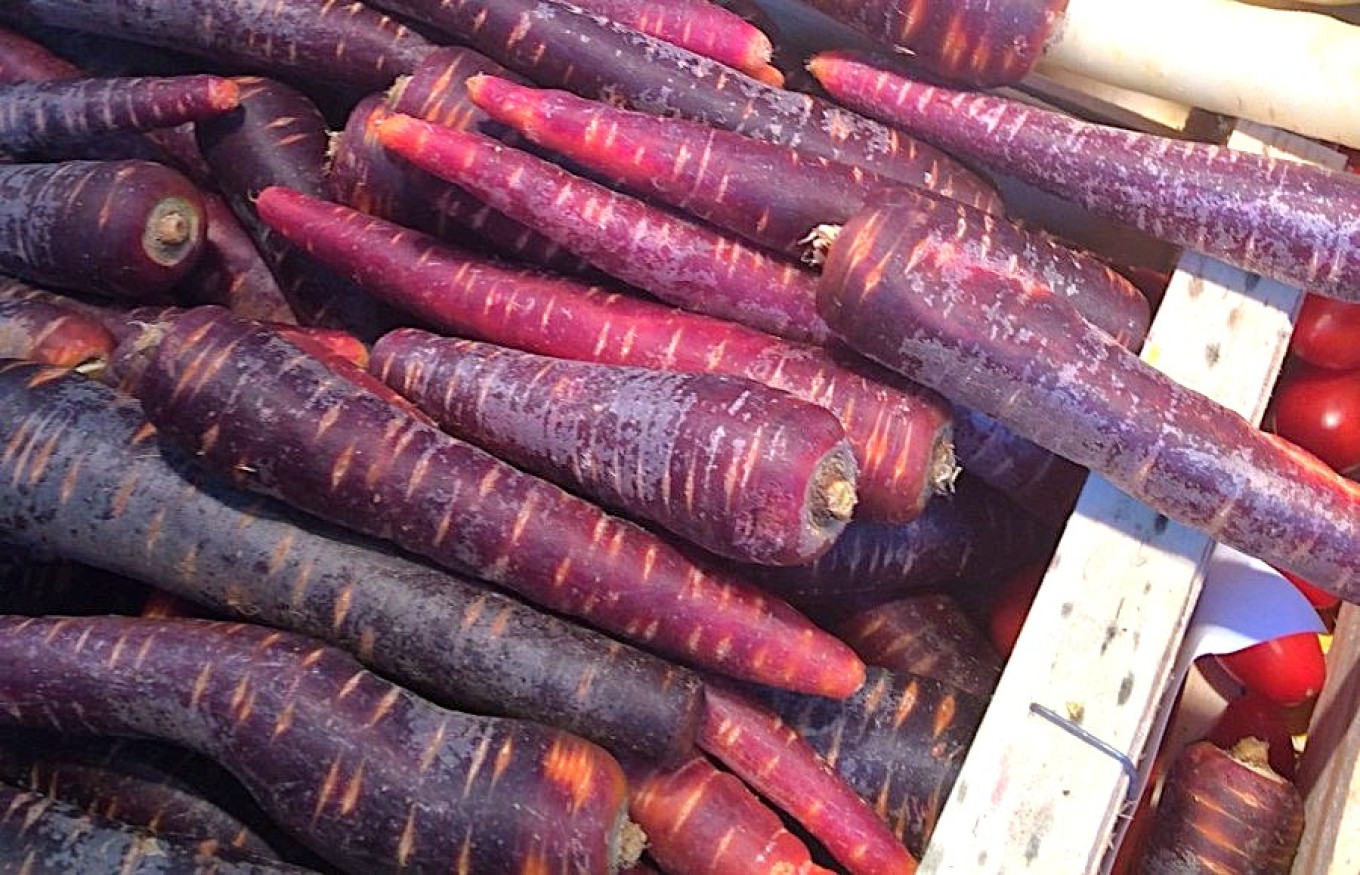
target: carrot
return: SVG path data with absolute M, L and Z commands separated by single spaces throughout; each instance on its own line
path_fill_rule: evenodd
M 629 516 L 651 521 L 715 553 L 750 562 L 781 565 L 807 562 L 826 551 L 844 527 L 854 505 L 856 465 L 840 423 L 828 410 L 750 380 L 713 374 L 691 374 L 551 358 L 485 343 L 448 338 L 416 329 L 399 329 L 380 338 L 374 346 L 372 370 L 427 412 L 448 432 L 518 466 Z
M 9 84 L 38 81 L 79 78 L 82 74 L 78 66 L 57 55 L 40 42 L 14 30 L 0 26 L 0 83 Z
M 746 573 L 770 591 L 823 621 L 930 588 L 995 575 L 1039 556 L 1052 547 L 1056 529 L 1025 514 L 993 490 L 965 474 L 958 481 L 953 494 L 934 497 L 918 518 L 899 524 L 853 519 L 826 553 L 806 565 L 778 568 L 749 568 Z
M 1035 443 L 1105 476 L 1112 484 L 1169 517 L 1351 600 L 1360 599 L 1360 486 L 1337 475 L 1318 460 L 1255 428 L 1247 419 L 1178 384 L 1087 323 L 1070 304 L 1039 285 L 974 266 L 950 250 L 928 250 L 920 244 L 920 213 L 895 206 L 866 209 L 844 226 L 831 249 L 822 276 L 821 305 L 829 323 L 846 342 L 864 354 L 993 418 Z
M 736 690 L 717 683 L 706 687 L 706 717 L 698 741 L 699 746 L 730 769 L 763 796 L 801 823 L 849 873 L 884 873 L 888 875 L 912 875 L 918 862 L 903 846 L 885 822 L 805 740 L 774 713 Z
M 150 422 L 245 488 L 279 497 L 301 509 L 508 588 L 545 607 L 572 616 L 668 656 L 742 678 L 834 696 L 848 695 L 860 685 L 863 666 L 850 650 L 782 602 L 733 577 L 705 573 L 655 535 L 437 430 L 349 380 L 335 378 L 323 364 L 269 330 L 216 308 L 200 308 L 169 323 L 151 326 L 138 343 L 147 344 L 147 366 L 129 391 L 141 399 Z
M 422 169 L 465 188 L 492 207 L 550 237 L 606 273 L 677 306 L 736 321 L 773 334 L 805 342 L 824 342 L 831 337 L 815 306 L 816 276 L 792 261 L 776 258 L 735 238 L 573 174 L 553 164 L 480 135 L 462 132 L 396 113 L 377 127 L 381 143 Z
M 244 494 L 205 474 L 175 448 L 155 436 L 135 402 L 99 384 L 71 373 L 24 363 L 0 370 L 0 490 L 0 532 L 31 549 L 118 571 L 213 610 L 313 636 L 354 653 L 369 667 L 449 707 L 535 720 L 564 728 L 608 747 L 656 760 L 673 760 L 690 750 L 700 717 L 700 683 L 691 672 L 460 577 L 405 558 L 264 498 Z M 87 571 L 64 586 L 94 605 L 93 593 L 105 591 Z M 131 610 L 141 606 L 146 594 L 140 590 Z
M 380 7 L 425 23 L 545 87 L 566 89 L 585 97 L 603 99 L 659 115 L 685 117 L 871 169 L 908 183 L 966 192 L 969 202 L 999 204 L 991 185 L 942 152 L 820 98 L 767 85 L 723 65 L 618 24 L 601 21 L 567 4 L 538 0 L 456 0 L 435 4 L 411 0 L 381 0 Z
M 856 612 L 834 624 L 831 629 L 856 651 L 866 663 L 899 672 L 918 674 L 946 682 L 969 694 L 985 699 L 990 696 L 1002 673 L 1002 660 L 977 624 L 949 592 L 924 592 L 910 595 Z
M 1304 828 L 1304 804 L 1298 788 L 1271 770 L 1266 761 L 1265 744 L 1249 737 L 1226 751 L 1207 741 L 1193 742 L 1172 761 L 1150 827 L 1145 854 L 1136 870 L 1143 875 L 1169 875 L 1190 870 L 1259 875 L 1289 874 Z
M 61 305 L 37 300 L 0 300 L 0 358 L 14 358 L 72 367 L 100 368 L 112 353 L 115 342 L 112 334 L 96 319 Z
M 361 93 L 383 89 L 398 75 L 405 73 L 434 46 L 417 32 L 363 4 L 325 2 L 321 0 L 291 0 L 283 5 L 271 0 L 116 0 L 9 0 L 3 14 L 15 20 L 80 30 L 193 54 L 233 69 L 247 69 L 281 77 L 315 81 Z
M 755 75 L 770 63 L 773 48 L 768 37 L 744 20 L 708 0 L 669 0 L 663 3 L 650 0 L 584 0 L 576 6 L 751 75 Z
M 782 825 L 780 818 L 736 776 L 715 766 L 699 751 L 677 766 L 669 767 L 630 760 L 623 761 L 630 784 L 629 813 L 648 836 L 648 854 L 667 875 L 755 875 L 759 873 L 797 875 L 829 875 L 829 871 L 813 863 L 808 848 Z
M 205 230 L 202 201 L 198 188 L 175 170 L 152 162 L 132 161 L 76 161 L 0 165 L 0 270 L 38 283 L 124 298 L 164 297 L 192 269 L 202 249 Z
M 974 160 L 1173 243 L 1195 249 L 1242 268 L 1331 297 L 1360 301 L 1360 178 L 1344 172 L 1188 140 L 1177 140 L 1105 126 L 985 94 L 956 91 L 915 81 L 871 59 L 846 53 L 824 53 L 809 63 L 814 75 L 837 99 Z
M 780 716 L 870 803 L 912 854 L 919 858 L 954 782 L 983 711 L 983 702 L 935 679 L 894 672 L 870 666 L 865 686 L 851 698 L 836 700 L 755 688 L 752 693 Z
M 296 318 L 272 272 L 245 226 L 222 196 L 214 191 L 203 191 L 202 195 L 207 225 L 204 248 L 194 269 L 176 288 L 176 297 L 182 303 L 190 305 L 208 303 L 220 304 L 245 317 L 280 323 L 295 323 Z
M 227 201 L 257 244 L 299 322 L 345 329 L 367 341 L 398 323 L 398 317 L 353 284 L 311 260 L 276 236 L 258 217 L 253 200 L 268 185 L 284 185 L 321 197 L 325 191 L 324 177 L 329 134 L 326 120 L 313 101 L 299 90 L 281 82 L 261 77 L 236 77 L 241 105 L 234 111 L 194 125 L 199 147 Z
M 492 119 L 471 99 L 465 87 L 469 78 L 481 74 L 501 76 L 526 84 L 527 80 L 486 56 L 465 46 L 451 45 L 437 48 L 424 57 L 409 74 L 398 78 L 384 96 L 391 111 L 410 115 L 460 130 L 470 130 L 499 138 L 515 138 L 513 132 Z
M 88 814 L 69 804 L 43 794 L 0 784 L 0 868 L 10 871 L 48 875 L 71 872 L 73 863 L 78 863 L 82 871 L 118 872 L 132 875 L 302 875 L 316 871 L 225 849 L 156 835 L 101 816 Z
M 934 393 L 911 386 L 889 386 L 858 373 L 822 349 L 788 342 L 737 324 L 614 293 L 570 279 L 493 264 L 396 225 L 280 188 L 263 191 L 257 203 L 265 220 L 309 254 L 345 273 L 373 293 L 437 328 L 551 356 L 675 370 L 724 373 L 761 382 L 832 410 L 842 422 L 859 464 L 857 511 L 879 519 L 908 520 L 919 514 L 929 497 L 954 474 L 947 404 Z
M 0 149 L 13 154 L 41 157 L 45 148 L 112 132 L 132 132 L 162 128 L 208 118 L 236 107 L 239 98 L 237 86 L 228 78 L 207 74 L 189 74 L 167 77 L 102 77 L 0 85 Z
M 331 863 L 351 871 L 378 872 L 446 868 L 461 856 L 473 870 L 512 872 L 608 872 L 616 868 L 628 830 L 626 782 L 618 763 L 602 749 L 570 734 L 529 722 L 471 715 L 442 708 L 363 669 L 350 655 L 304 636 L 247 624 L 182 619 L 0 618 L 0 653 L 13 670 L 0 680 L 0 722 L 38 728 L 81 727 L 84 732 L 154 737 L 187 746 L 225 766 L 279 825 Z
M 753 77 L 772 85 L 806 93 L 815 91 L 815 82 L 803 67 L 803 48 L 790 38 L 789 17 L 781 13 L 787 10 L 768 9 L 757 0 L 713 0 L 715 5 L 723 7 L 766 34 L 772 45 L 770 66 L 780 74 L 778 80 L 755 75 Z
M 468 96 L 494 118 L 509 125 L 535 143 L 612 180 L 641 197 L 655 198 L 759 244 L 816 263 L 815 228 L 842 223 L 869 202 L 888 197 L 930 211 L 935 199 L 927 191 L 902 185 L 861 169 L 695 123 L 626 111 L 559 91 L 534 90 L 485 74 L 468 79 Z M 1148 302 L 1135 286 L 1096 258 L 1063 245 L 1050 237 L 978 211 L 950 208 L 943 210 L 958 224 L 947 245 L 963 246 L 972 258 L 1006 272 L 1028 271 L 1042 278 L 1058 293 L 1075 301 L 1086 317 L 1134 349 L 1141 344 L 1150 320 Z

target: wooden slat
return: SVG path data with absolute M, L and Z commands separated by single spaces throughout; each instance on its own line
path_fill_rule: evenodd
M 1070 719 L 1136 764 L 1152 754 L 1177 691 L 1173 678 L 1180 646 L 1202 584 L 1203 564 L 1213 543 L 1206 537 L 1168 520 L 1094 476 L 1084 489 L 921 864 L 922 873 L 1044 873 L 1095 873 L 1107 864 L 1118 821 L 1135 789 L 1120 761 L 1034 711 L 1036 705 Z M 1143 360 L 1258 423 L 1284 356 L 1301 292 L 1189 252 L 1182 257 L 1143 350 Z M 1339 165 L 1339 155 L 1292 135 L 1245 123 L 1239 125 L 1228 145 Z

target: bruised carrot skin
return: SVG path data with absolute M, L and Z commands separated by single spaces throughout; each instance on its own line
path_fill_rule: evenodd
M 144 370 L 129 391 L 141 399 L 148 419 L 167 435 L 246 488 L 279 497 L 305 511 L 394 543 L 446 566 L 507 587 L 549 609 L 567 614 L 675 659 L 745 679 L 832 696 L 847 696 L 861 684 L 863 665 L 847 647 L 788 606 L 735 577 L 705 573 L 659 537 L 434 428 L 345 379 L 265 327 L 235 318 L 219 308 L 201 308 L 148 331 L 141 342 L 156 338 Z
M 542 612 L 467 579 L 406 559 L 264 498 L 245 494 L 209 477 L 174 447 L 157 437 L 133 399 L 75 374 L 25 363 L 0 369 L 0 490 L 0 531 L 23 546 L 117 571 L 212 609 L 316 637 L 352 652 L 376 670 L 446 706 L 534 720 L 564 728 L 610 748 L 669 762 L 690 750 L 700 717 L 700 682 L 695 674 L 637 649 Z M 95 605 L 88 569 L 68 586 L 86 595 L 68 600 Z M 139 588 L 131 602 L 141 605 L 146 596 Z
M 871 665 L 865 685 L 852 697 L 840 701 L 765 689 L 752 689 L 752 694 L 778 714 L 867 800 L 914 856 L 920 857 L 951 789 L 982 716 L 984 702 L 934 678 L 897 673 Z
M 0 85 L 0 149 L 19 155 L 40 155 L 45 147 L 77 141 L 108 133 L 145 131 L 208 118 L 236 107 L 239 97 L 237 86 L 229 79 L 207 73 L 164 77 L 98 77 Z
M 744 20 L 708 0 L 581 0 L 576 6 L 749 74 L 754 74 L 770 63 L 773 48 L 768 37 Z
M 78 862 L 82 871 L 116 872 L 131 875 L 305 875 L 313 870 L 202 843 L 161 836 L 105 817 L 90 814 L 44 794 L 0 784 L 0 869 L 37 875 L 58 875 L 72 871 L 73 862 Z
M 952 158 L 885 125 L 870 120 L 820 98 L 768 85 L 716 62 L 618 24 L 604 21 L 563 3 L 526 0 L 450 0 L 436 4 L 413 0 L 383 0 L 375 5 L 431 25 L 545 87 L 564 89 L 588 98 L 605 100 L 658 115 L 685 117 L 866 168 L 908 183 L 975 194 L 965 199 L 998 202 L 991 185 Z
M 912 63 L 943 79 L 978 88 L 985 88 L 1016 83 L 1035 66 L 1066 9 L 1068 0 L 1008 0 L 1002 4 L 983 0 L 808 0 L 808 4 L 883 46 L 910 53 Z
M 843 227 L 822 272 L 822 311 L 841 337 L 861 353 L 993 418 L 1035 443 L 1105 476 L 1112 484 L 1170 518 L 1317 584 L 1345 600 L 1360 600 L 1360 485 L 1341 477 L 1317 459 L 1254 427 L 1247 419 L 1178 384 L 1087 323 L 1070 304 L 1037 284 L 954 263 L 949 252 L 917 246 L 919 212 L 885 205 L 864 211 Z
M 837 99 L 967 157 L 1165 240 L 1205 253 L 1242 268 L 1330 297 L 1360 301 L 1360 176 L 1311 164 L 1266 157 L 1213 144 L 1173 139 L 1101 125 L 982 93 L 957 91 L 915 81 L 870 58 L 849 53 L 823 53 L 810 62 L 811 71 Z
M 918 517 L 902 525 L 853 519 L 826 553 L 807 565 L 778 568 L 750 567 L 745 573 L 769 591 L 823 621 L 933 587 L 993 576 L 1042 555 L 1053 546 L 1056 530 L 1014 507 L 1003 496 L 964 473 L 952 494 L 934 497 Z
M 751 787 L 803 825 L 851 875 L 910 875 L 916 871 L 918 861 L 908 852 L 878 813 L 793 730 L 776 714 L 739 692 L 720 683 L 706 686 L 706 716 L 697 744 L 744 780 Z
M 446 431 L 519 466 L 629 516 L 649 520 L 719 555 L 754 563 L 785 565 L 810 561 L 826 551 L 844 528 L 855 504 L 855 458 L 839 422 L 830 411 L 750 380 L 714 374 L 674 372 L 546 357 L 496 345 L 445 337 L 416 329 L 399 329 L 380 338 L 374 346 L 372 371 L 431 415 Z
M 494 208 L 540 232 L 609 274 L 674 305 L 728 319 L 793 340 L 821 343 L 831 337 L 816 309 L 816 275 L 793 262 L 778 258 L 710 228 L 578 176 L 533 155 L 479 135 L 461 132 L 397 113 L 377 126 L 381 143 L 425 171 L 463 187 Z
M 904 521 L 917 517 L 935 490 L 954 473 L 948 404 L 936 393 L 913 386 L 890 386 L 850 369 L 821 348 L 793 343 L 738 325 L 540 272 L 507 268 L 454 249 L 432 238 L 342 206 L 273 187 L 262 192 L 257 203 L 264 219 L 309 254 L 341 271 L 373 293 L 439 329 L 556 357 L 684 371 L 724 373 L 757 381 L 833 410 L 842 423 L 859 463 L 859 511 L 873 518 Z
M 621 767 L 605 750 L 570 734 L 530 722 L 470 715 L 442 708 L 363 669 L 350 655 L 304 636 L 247 624 L 182 619 L 0 618 L 0 654 L 12 669 L 0 682 L 0 722 L 37 728 L 79 727 L 89 733 L 155 737 L 189 747 L 227 767 L 278 824 L 330 862 L 346 870 L 378 873 L 443 868 L 464 855 L 473 871 L 607 873 L 617 867 L 621 835 L 627 827 L 627 786 Z
M 630 785 L 629 813 L 648 836 L 648 854 L 667 875 L 754 875 L 758 873 L 798 875 L 829 875 L 830 871 L 813 863 L 808 848 L 785 828 L 779 817 L 736 776 L 716 766 L 699 751 L 677 766 L 669 767 L 632 760 L 623 761 Z
M 61 366 L 100 365 L 111 356 L 115 343 L 113 336 L 100 322 L 73 309 L 37 300 L 0 300 L 0 358 L 24 359 Z
M 945 592 L 925 592 L 907 596 L 854 613 L 833 625 L 832 630 L 849 645 L 870 665 L 934 678 L 951 684 L 965 692 L 984 699 L 990 697 L 1002 673 L 1002 661 L 986 636 L 953 596 Z
M 366 4 L 295 0 L 283 4 L 270 0 L 124 0 L 111 4 L 96 0 L 7 0 L 4 14 L 18 21 L 70 28 L 197 55 L 230 68 L 265 71 L 275 75 L 322 82 L 361 93 L 381 90 L 397 76 L 407 72 L 434 46 L 420 34 Z
M 192 269 L 202 249 L 206 229 L 201 195 L 196 185 L 167 166 L 145 161 L 73 161 L 0 165 L 0 270 L 34 282 L 93 294 L 135 299 L 168 296 L 175 285 Z
M 44 45 L 16 31 L 0 25 L 0 84 L 5 84 L 78 78 L 83 75 L 80 68 L 53 52 Z
M 1193 742 L 1171 762 L 1150 828 L 1145 853 L 1135 870 L 1141 875 L 1172 875 L 1190 870 L 1238 875 L 1288 875 L 1304 831 L 1304 802 L 1297 787 L 1271 770 L 1266 762 L 1265 743 L 1249 738 L 1231 750 L 1222 749 L 1207 741 Z

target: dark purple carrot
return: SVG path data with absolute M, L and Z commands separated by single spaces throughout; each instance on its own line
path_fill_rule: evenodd
M 166 837 L 79 809 L 45 794 L 0 784 L 0 869 L 34 875 L 61 875 L 74 871 L 117 872 L 124 875 L 303 875 L 317 871 L 219 847 L 210 842 L 194 842 L 176 837 Z
M 859 464 L 857 512 L 880 519 L 907 521 L 919 514 L 931 495 L 954 475 L 947 404 L 935 393 L 908 386 L 888 386 L 847 367 L 820 348 L 793 343 L 731 323 L 542 273 L 508 268 L 455 250 L 427 236 L 335 204 L 277 188 L 264 191 L 257 202 L 264 219 L 308 253 L 354 279 L 373 294 L 443 330 L 551 356 L 673 370 L 724 373 L 761 382 L 832 410 L 842 422 Z
M 471 99 L 465 87 L 468 78 L 481 74 L 488 74 L 527 84 L 527 80 L 482 54 L 464 46 L 439 47 L 431 52 L 407 75 L 400 77 L 386 93 L 387 106 L 391 110 L 461 130 L 470 130 L 499 138 L 515 137 L 511 131 L 491 118 Z
M 219 304 L 244 317 L 278 323 L 296 323 L 296 318 L 273 274 L 246 228 L 226 201 L 214 191 L 204 191 L 202 195 L 207 226 L 204 248 L 194 269 L 176 288 L 176 296 L 183 304 Z
M 74 367 L 102 367 L 112 353 L 115 344 L 114 337 L 101 322 L 74 309 L 38 300 L 0 299 L 0 358 L 22 359 L 56 365 Z
M 647 835 L 647 853 L 667 875 L 751 875 L 755 873 L 786 873 L 790 875 L 831 875 L 813 862 L 807 846 L 785 828 L 779 817 L 736 776 L 718 768 L 696 749 L 690 758 L 675 767 L 630 760 L 623 761 L 630 784 L 629 813 Z
M 751 787 L 800 823 L 849 873 L 895 875 L 910 875 L 916 871 L 917 860 L 909 853 L 878 813 L 795 731 L 776 714 L 739 691 L 715 682 L 706 686 L 706 716 L 697 744 L 744 780 Z
M 96 0 L 8 0 L 4 14 L 15 20 L 69 28 L 194 54 L 227 66 L 283 77 L 322 82 L 363 94 L 387 87 L 399 75 L 406 73 L 434 46 L 417 32 L 361 3 L 335 3 L 322 0 L 292 0 L 283 4 L 267 0 L 125 0 L 112 4 Z
M 754 76 L 770 63 L 773 48 L 768 37 L 748 22 L 707 0 L 581 0 L 576 6 Z
M 38 283 L 98 295 L 142 299 L 168 296 L 175 285 L 192 269 L 201 252 L 206 229 L 202 200 L 198 187 L 176 171 L 155 163 L 130 159 L 126 161 L 76 161 L 0 165 L 0 271 Z
M 984 93 L 956 91 L 915 81 L 868 57 L 828 52 L 811 61 L 812 72 L 837 99 L 953 151 L 1160 238 L 1205 253 L 1242 268 L 1332 297 L 1360 301 L 1360 176 L 1309 164 L 1262 156 L 1212 144 L 1168 138 L 1101 125 Z
M 480 135 L 457 131 L 397 113 L 377 126 L 381 143 L 422 169 L 465 188 L 492 207 L 542 233 L 606 273 L 677 306 L 727 319 L 797 341 L 824 342 L 831 337 L 815 307 L 816 275 L 791 260 L 779 258 L 711 228 L 587 180 L 535 156 Z
M 156 437 L 136 403 L 104 386 L 74 374 L 26 364 L 0 369 L 0 533 L 41 553 L 69 557 L 128 575 L 212 610 L 308 634 L 350 651 L 375 670 L 447 707 L 535 720 L 572 731 L 608 747 L 652 760 L 672 761 L 688 753 L 700 720 L 700 683 L 693 673 L 632 647 L 535 609 L 481 584 L 405 558 L 267 499 L 243 493 L 206 474 L 174 447 Z M 65 604 L 105 605 L 104 610 L 136 610 L 146 593 L 114 605 L 94 596 L 115 590 L 89 568 L 64 575 Z
M 566 4 L 541 0 L 458 0 L 434 4 L 413 0 L 383 0 L 375 5 L 429 24 L 545 87 L 566 89 L 587 98 L 601 99 L 659 115 L 691 118 L 762 140 L 770 140 L 846 163 L 859 165 L 910 184 L 923 185 L 997 212 L 1001 201 L 992 186 L 941 151 L 926 146 L 893 129 L 815 97 L 764 84 L 730 68 L 621 25 L 603 21 Z
M 756 698 L 770 707 L 867 800 L 914 855 L 921 855 L 951 789 L 982 716 L 984 702 L 936 679 L 899 673 L 870 666 L 865 686 L 852 697 L 841 701 L 764 689 L 752 691 Z
M 719 555 L 748 562 L 783 565 L 807 562 L 826 551 L 844 528 L 855 503 L 856 464 L 840 422 L 828 410 L 750 380 L 715 374 L 674 372 L 547 357 L 490 344 L 441 336 L 417 329 L 397 329 L 375 342 L 371 368 L 389 385 L 427 411 L 448 432 L 514 464 L 631 517 L 648 520 Z
M 1037 444 L 1105 476 L 1112 484 L 1171 518 L 1350 600 L 1360 599 L 1360 486 L 1256 427 L 1244 417 L 1175 382 L 1087 323 L 1069 303 L 1040 285 L 973 266 L 955 252 L 923 246 L 925 216 L 918 211 L 889 204 L 864 210 L 842 228 L 822 272 L 821 307 L 829 322 L 850 347 L 994 419 Z
M 952 494 L 935 496 L 916 519 L 899 524 L 853 519 L 826 553 L 807 565 L 779 568 L 748 568 L 744 572 L 761 586 L 822 621 L 831 621 L 852 612 L 934 587 L 945 587 L 1007 571 L 1040 556 L 1052 547 L 1056 529 L 1019 510 L 1003 496 L 964 473 Z
M 325 365 L 263 326 L 233 317 L 228 311 L 207 307 L 149 328 L 136 343 L 143 348 L 147 365 L 129 391 L 141 399 L 148 418 L 165 434 L 247 489 L 281 497 L 294 506 L 513 590 L 535 602 L 667 655 L 714 671 L 778 686 L 843 697 L 859 687 L 863 666 L 849 649 L 785 604 L 733 576 L 705 573 L 661 538 L 428 425 L 352 382 L 332 374 Z
M 46 147 L 64 145 L 109 133 L 146 131 L 201 120 L 235 108 L 239 98 L 237 86 L 232 80 L 209 74 L 188 74 L 168 77 L 100 77 L 0 85 L 0 149 L 14 155 L 41 156 Z
M 199 147 L 228 203 L 254 239 L 299 322 L 345 329 L 367 341 L 399 323 L 399 317 L 345 278 L 315 262 L 283 240 L 258 218 L 253 200 L 269 185 L 283 185 L 324 198 L 329 130 L 321 111 L 304 93 L 284 83 L 261 77 L 237 77 L 241 104 L 233 111 L 194 125 Z
M 0 83 L 6 84 L 80 78 L 83 74 L 79 67 L 55 53 L 42 43 L 14 30 L 0 26 Z
M 922 675 L 946 682 L 969 694 L 985 699 L 990 697 L 1002 673 L 1002 661 L 985 634 L 955 598 L 945 592 L 925 592 L 907 596 L 857 612 L 830 627 L 869 664 L 895 671 Z
M 189 747 L 225 766 L 279 825 L 323 858 L 348 871 L 375 873 L 449 868 L 451 860 L 467 859 L 469 871 L 607 873 L 619 865 L 623 835 L 632 828 L 626 814 L 626 782 L 619 764 L 601 748 L 568 733 L 526 721 L 471 715 L 442 708 L 366 670 L 348 654 L 301 635 L 245 624 L 180 619 L 0 618 L 0 658 L 10 669 L 0 681 L 0 722 L 10 725 L 156 738 Z
M 1148 837 L 1143 859 L 1136 865 L 1138 875 L 1172 875 L 1188 871 L 1223 873 L 1230 875 L 1288 875 L 1304 831 L 1304 802 L 1298 787 L 1269 768 L 1265 742 L 1249 737 L 1227 751 L 1206 740 L 1193 743 L 1175 757 L 1165 778 Z
M 816 263 L 816 228 L 842 223 L 868 203 L 887 198 L 925 210 L 942 209 L 956 222 L 956 233 L 943 243 L 964 248 L 970 258 L 1004 272 L 1029 272 L 1075 303 L 1087 318 L 1133 349 L 1140 346 L 1150 320 L 1148 301 L 1134 285 L 1096 258 L 1062 245 L 1048 236 L 976 210 L 959 210 L 925 190 L 899 184 L 868 171 L 696 123 L 622 110 L 560 91 L 535 90 L 485 74 L 468 80 L 468 96 L 491 115 L 537 144 L 622 185 L 640 197 L 655 198 L 761 245 Z

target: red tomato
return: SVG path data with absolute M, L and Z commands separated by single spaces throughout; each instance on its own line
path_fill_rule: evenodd
M 1332 371 L 1305 367 L 1282 376 L 1272 399 L 1268 426 L 1277 434 L 1311 452 L 1332 468 L 1350 477 L 1360 471 L 1360 370 Z
M 1309 293 L 1304 298 L 1290 342 L 1290 352 L 1299 359 L 1317 366 L 1332 369 L 1349 369 L 1360 368 L 1360 303 L 1340 301 Z
M 1339 605 L 1341 601 L 1339 597 L 1330 593 L 1294 574 L 1284 571 L 1279 571 L 1283 576 L 1296 586 L 1313 607 L 1321 611 L 1330 609 Z
M 1283 706 L 1263 696 L 1249 692 L 1230 701 L 1205 738 L 1226 750 L 1245 737 L 1256 737 L 1268 743 L 1268 760 L 1272 769 L 1287 779 L 1294 779 L 1297 765 L 1297 755 L 1294 749 L 1287 715 Z
M 1220 654 L 1216 657 L 1224 670 L 1248 690 L 1285 706 L 1297 705 L 1316 697 L 1326 678 L 1326 660 L 1318 635 L 1313 632 L 1300 632 L 1265 641 L 1228 654 Z
M 988 609 L 988 634 L 994 647 L 1004 657 L 1009 657 L 1026 618 L 1038 588 L 1048 568 L 1048 561 L 1029 564 L 1013 572 L 1003 581 Z

